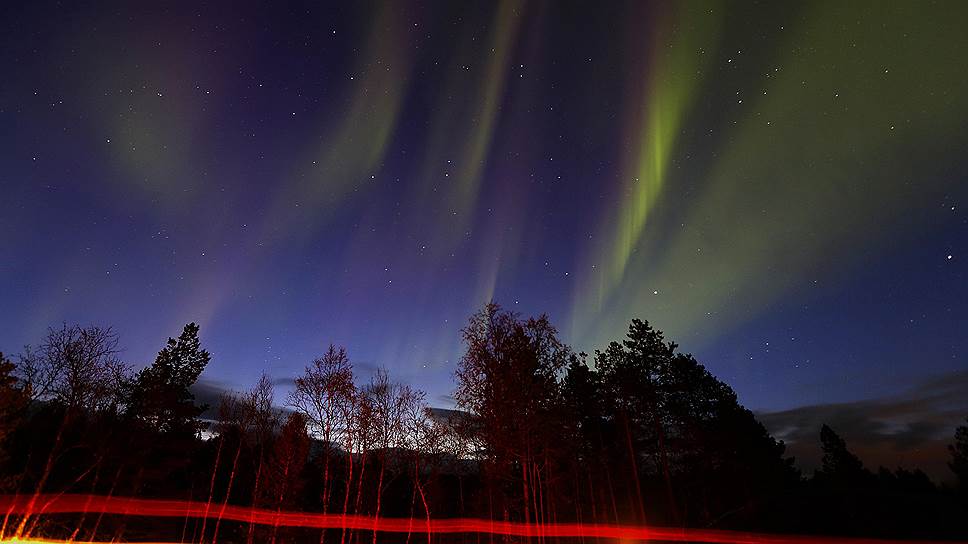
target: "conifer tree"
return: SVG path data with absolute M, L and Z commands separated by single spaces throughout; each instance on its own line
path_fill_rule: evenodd
M 210 354 L 200 346 L 198 324 L 189 323 L 177 339 L 169 338 L 164 348 L 160 351 L 153 364 L 141 370 L 134 381 L 130 408 L 131 414 L 159 432 L 166 433 L 186 433 L 197 434 L 200 428 L 196 419 L 206 407 L 196 405 L 190 389 L 210 361 Z

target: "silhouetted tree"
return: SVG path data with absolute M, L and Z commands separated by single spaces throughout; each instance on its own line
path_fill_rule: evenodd
M 306 531 L 224 519 L 231 504 L 251 504 L 279 511 L 304 509 L 370 515 L 376 519 L 409 515 L 412 521 L 403 544 L 434 517 L 473 516 L 533 522 L 536 541 L 545 542 L 542 525 L 555 522 L 675 524 L 770 531 L 915 538 L 965 538 L 964 506 L 917 469 L 880 470 L 873 476 L 832 429 L 822 426 L 823 465 L 812 480 L 801 480 L 785 450 L 738 400 L 733 390 L 644 321 L 632 321 L 626 338 L 596 353 L 593 365 L 564 345 L 546 317 L 524 319 L 491 303 L 470 318 L 462 333 L 466 351 L 458 364 L 456 399 L 463 411 L 430 410 L 421 391 L 393 382 L 385 369 L 379 369 L 368 383 L 357 386 L 346 350 L 333 346 L 306 367 L 287 400 L 293 409 L 281 426 L 269 377 L 264 375 L 251 391 L 223 396 L 213 434 L 201 433 L 201 411 L 190 391 L 211 358 L 199 343 L 197 325 L 188 324 L 178 339 L 169 339 L 152 365 L 131 376 L 117 357 L 117 337 L 109 328 L 53 327 L 37 350 L 27 347 L 15 366 L 0 354 L 0 492 L 87 493 L 174 497 L 208 501 L 206 515 L 179 522 L 182 542 L 306 541 Z M 42 516 L 4 516 L 0 537 L 28 537 L 39 527 L 68 541 L 120 541 L 137 531 L 149 541 L 167 521 L 91 514 L 59 527 Z M 965 490 L 968 470 L 968 427 L 956 429 L 950 464 Z M 341 532 L 340 544 L 379 543 L 377 532 L 368 528 Z M 29 509 L 40 510 L 34 494 Z
M 571 494 L 577 520 L 601 523 L 607 522 L 616 523 L 620 521 L 617 506 L 613 470 L 619 457 L 615 450 L 624 451 L 624 447 L 616 448 L 614 421 L 610 420 L 606 414 L 600 373 L 589 367 L 585 360 L 586 355 L 582 353 L 570 361 L 562 381 L 564 433 L 572 447 L 570 463 L 571 481 L 574 487 Z
M 200 328 L 194 323 L 188 323 L 177 339 L 170 338 L 151 365 L 138 372 L 133 381 L 127 415 L 132 424 L 131 440 L 141 442 L 143 447 L 134 450 L 131 459 L 135 472 L 132 478 L 139 493 L 153 495 L 174 495 L 189 485 L 192 477 L 192 461 L 202 426 L 198 418 L 207 407 L 196 404 L 191 389 L 210 361 L 210 353 L 201 347 L 198 333 Z
M 676 349 L 675 344 L 665 342 L 661 332 L 654 329 L 646 322 L 634 320 L 630 326 L 627 338 L 623 343 L 613 342 L 603 351 L 596 352 L 596 365 L 602 376 L 603 394 L 623 437 L 622 451 L 626 453 L 626 463 L 630 470 L 627 474 L 635 492 L 634 501 L 640 522 L 645 523 L 645 506 L 641 483 L 643 473 L 656 473 L 662 476 L 668 505 L 674 517 L 678 515 L 672 479 L 672 469 L 669 446 L 669 425 L 673 423 L 664 409 L 670 401 L 670 392 L 663 381 L 671 375 L 669 368 Z
M 864 467 L 860 459 L 848 450 L 845 440 L 824 423 L 821 428 L 820 437 L 823 454 L 821 467 L 817 472 L 816 476 L 826 482 L 843 485 L 860 485 L 869 480 L 870 474 Z
M 304 473 L 309 454 L 310 440 L 307 430 L 305 416 L 299 412 L 290 412 L 277 437 L 268 456 L 265 484 L 259 490 L 263 498 L 261 503 L 278 511 L 294 509 L 299 503 L 306 480 Z M 278 525 L 272 529 L 271 542 L 275 542 L 278 534 Z
M 191 389 L 210 360 L 210 354 L 200 346 L 198 324 L 188 323 L 178 339 L 169 338 L 165 347 L 160 351 L 153 364 L 139 371 L 134 381 L 129 413 L 150 427 L 162 433 L 182 433 L 197 434 L 200 429 L 197 419 L 206 407 L 196 405 Z
M 43 343 L 36 352 L 28 346 L 20 357 L 17 372 L 24 385 L 22 389 L 32 405 L 29 419 L 30 431 L 23 435 L 30 443 L 31 454 L 20 466 L 18 477 L 39 492 L 66 491 L 80 488 L 88 490 L 95 486 L 112 442 L 112 419 L 118 415 L 124 400 L 128 380 L 126 366 L 116 357 L 119 352 L 117 334 L 109 327 L 68 325 L 64 323 L 60 328 L 49 328 Z M 16 527 L 15 535 L 29 534 L 40 520 L 23 515 Z
M 614 342 L 595 356 L 602 385 L 604 403 L 614 422 L 617 440 L 614 451 L 624 451 L 640 520 L 645 518 L 645 502 L 641 482 L 653 481 L 657 475 L 665 490 L 667 514 L 672 520 L 683 521 L 693 518 L 706 523 L 714 523 L 742 511 L 749 515 L 766 497 L 797 477 L 790 459 L 782 458 L 786 446 L 775 441 L 751 413 L 740 405 L 732 389 L 714 377 L 690 355 L 677 352 L 677 344 L 664 341 L 662 333 L 643 321 L 633 319 L 626 340 L 621 344 Z
M 311 432 L 322 441 L 323 453 L 323 480 L 320 497 L 324 514 L 329 512 L 333 475 L 335 451 L 334 446 L 352 441 L 352 412 L 357 393 L 353 378 L 352 366 L 344 348 L 330 345 L 326 353 L 321 357 L 315 359 L 295 381 L 295 389 L 290 393 L 288 404 L 305 416 Z
M 252 414 L 251 428 L 247 434 L 252 447 L 255 467 L 254 481 L 252 487 L 251 499 L 254 505 L 261 494 L 261 489 L 266 483 L 266 469 L 267 457 L 273 441 L 275 432 L 279 424 L 279 416 L 274 407 L 274 394 L 272 382 L 269 376 L 263 373 L 254 389 L 249 394 L 249 402 L 251 406 Z M 253 543 L 255 527 L 254 523 L 250 523 L 246 539 L 247 544 Z
M 0 493 L 12 491 L 16 484 L 16 475 L 8 466 L 8 456 L 7 451 L 9 437 L 20 422 L 29 397 L 15 375 L 16 365 L 0 351 Z
M 36 352 L 28 346 L 20 359 L 20 374 L 25 383 L 26 389 L 34 399 L 53 402 L 64 407 L 67 413 L 93 412 L 105 409 L 118 410 L 125 392 L 117 386 L 124 382 L 124 376 L 127 370 L 117 357 L 119 351 L 117 334 L 109 327 L 68 325 L 64 323 L 60 328 L 50 328 L 43 343 Z
M 878 469 L 877 478 L 880 486 L 884 489 L 891 492 L 914 493 L 928 493 L 936 490 L 936 486 L 931 481 L 929 477 L 920 469 L 909 470 L 904 468 L 898 468 L 893 472 L 883 466 Z
M 412 474 L 413 486 L 410 503 L 410 517 L 414 518 L 416 499 L 418 494 L 424 511 L 426 523 L 429 529 L 431 518 L 431 508 L 427 488 L 436 483 L 444 458 L 447 453 L 448 435 L 453 434 L 450 425 L 433 420 L 431 409 L 426 405 L 424 392 L 419 392 L 411 398 L 411 402 L 404 403 L 403 423 L 404 435 L 410 439 L 412 447 L 409 451 L 410 462 L 413 470 Z M 430 544 L 432 535 L 428 532 L 425 536 Z M 407 544 L 411 536 L 408 532 Z
M 506 486 L 501 490 L 506 499 L 514 496 L 513 486 L 520 489 L 520 502 L 515 502 L 524 520 L 543 521 L 546 509 L 547 481 L 558 440 L 561 399 L 558 377 L 572 353 L 557 337 L 557 332 L 546 316 L 524 320 L 512 312 L 503 311 L 497 304 L 491 303 L 472 317 L 462 331 L 466 352 L 459 362 L 456 373 L 457 387 L 455 395 L 458 405 L 474 416 L 467 431 L 492 478 Z M 505 504 L 505 518 L 509 515 L 509 504 Z
M 230 502 L 242 503 L 246 502 L 257 503 L 262 500 L 261 487 L 265 485 L 264 467 L 267 450 L 271 445 L 278 421 L 273 405 L 273 389 L 271 380 L 264 373 L 252 390 L 239 393 L 224 393 L 221 398 L 215 427 L 215 459 L 208 483 L 207 510 L 216 514 L 216 518 L 211 539 L 217 541 L 222 525 L 220 521 Z M 245 541 L 250 543 L 255 537 L 255 523 L 249 523 Z M 231 540 L 240 540 L 241 536 L 237 532 L 224 536 Z M 203 521 L 201 533 L 204 540 L 208 524 Z M 216 495 L 221 495 L 221 505 L 212 505 Z
M 0 351 L 0 446 L 4 443 L 16 423 L 15 416 L 19 415 L 27 401 L 26 393 L 19 385 L 19 381 L 15 374 L 16 365 Z
M 968 495 L 968 425 L 957 426 L 954 436 L 954 443 L 948 445 L 948 449 L 951 455 L 951 460 L 948 464 L 950 468 L 955 474 L 958 480 L 960 490 L 966 495 Z M 965 421 L 968 422 L 968 417 Z
M 369 411 L 369 429 L 373 436 L 372 443 L 376 449 L 379 468 L 376 484 L 376 503 L 373 514 L 377 520 L 381 514 L 382 500 L 385 489 L 389 462 L 399 460 L 390 457 L 410 445 L 411 437 L 407 436 L 407 418 L 422 408 L 424 396 L 422 392 L 414 390 L 410 386 L 392 382 L 386 368 L 378 368 L 367 387 L 363 391 Z M 376 544 L 377 534 L 375 529 L 372 534 L 373 543 Z

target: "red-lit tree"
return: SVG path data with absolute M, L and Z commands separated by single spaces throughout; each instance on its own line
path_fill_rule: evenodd
M 456 398 L 458 406 L 472 414 L 464 430 L 485 467 L 488 478 L 501 485 L 499 492 L 505 517 L 510 517 L 514 511 L 526 521 L 542 522 L 548 519 L 547 478 L 553 471 L 556 446 L 560 445 L 559 422 L 561 399 L 558 377 L 572 353 L 557 337 L 557 332 L 546 316 L 526 320 L 491 303 L 472 317 L 462 332 L 466 350 L 458 365 Z
M 334 464 L 339 445 L 353 444 L 353 414 L 357 393 L 353 378 L 352 366 L 344 348 L 330 345 L 326 353 L 313 361 L 295 381 L 295 388 L 289 396 L 288 404 L 306 418 L 310 432 L 322 441 L 323 453 L 323 482 L 320 494 L 324 514 L 329 512 Z M 350 464 L 347 484 L 352 480 L 352 468 Z M 326 536 L 324 531 L 321 540 Z

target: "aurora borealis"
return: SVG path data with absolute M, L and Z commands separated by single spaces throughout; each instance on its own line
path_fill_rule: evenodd
M 263 370 L 283 384 L 331 342 L 344 345 L 361 371 L 383 365 L 445 407 L 460 346 L 458 331 L 469 314 L 491 299 L 526 315 L 547 312 L 574 348 L 589 352 L 622 335 L 631 317 L 646 318 L 734 387 L 747 407 L 768 412 L 902 395 L 921 383 L 968 369 L 968 152 L 967 4 L 959 2 L 596 3 L 522 2 L 254 3 L 104 4 L 97 7 L 41 2 L 3 5 L 2 18 L 0 280 L 0 348 L 13 352 L 63 320 L 116 326 L 131 364 L 147 364 L 166 338 L 194 319 L 214 357 L 206 379 L 234 389 L 254 382 Z M 945 423 L 966 407 L 930 415 Z

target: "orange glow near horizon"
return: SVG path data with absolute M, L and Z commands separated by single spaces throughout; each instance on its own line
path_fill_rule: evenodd
M 452 534 L 477 533 L 519 537 L 596 538 L 614 539 L 621 542 L 646 541 L 699 542 L 725 544 L 802 544 L 809 543 L 832 544 L 922 544 L 930 541 L 893 540 L 766 534 L 702 529 L 571 523 L 535 524 L 466 518 L 431 519 L 403 518 L 375 518 L 370 516 L 276 511 L 251 507 L 229 506 L 217 514 L 203 502 L 65 494 L 61 495 L 0 495 L 0 510 L 8 516 L 94 513 L 138 517 L 171 518 L 208 518 L 262 525 L 316 529 L 348 529 L 394 533 Z M 1 543 L 40 544 L 67 542 L 69 541 L 27 537 L 0 538 Z M 76 544 L 101 544 L 87 541 L 72 540 Z

